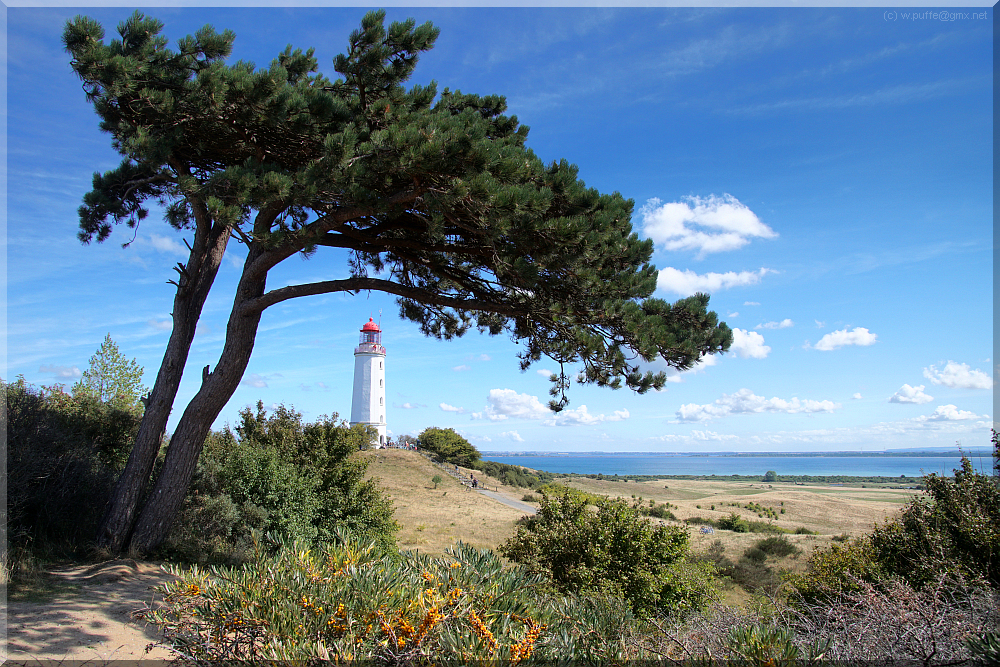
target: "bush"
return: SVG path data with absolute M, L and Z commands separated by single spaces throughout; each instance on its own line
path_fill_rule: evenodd
M 432 427 L 424 430 L 418 437 L 419 447 L 431 453 L 439 460 L 454 465 L 465 467 L 476 468 L 481 455 L 475 447 L 453 429 Z
M 113 407 L 89 396 L 71 396 L 57 386 L 38 390 L 21 379 L 13 384 L 2 384 L 7 407 L 5 427 L 7 435 L 7 525 L 9 546 L 14 558 L 79 556 L 84 554 L 92 543 L 105 507 L 142 415 Z
M 550 578 L 558 591 L 581 594 L 602 593 L 622 597 L 636 614 L 647 615 L 657 612 L 681 612 L 704 606 L 714 592 L 710 564 L 688 562 L 688 533 L 681 528 L 654 526 L 640 516 L 637 508 L 619 500 L 602 500 L 594 512 L 588 509 L 587 501 L 571 494 L 556 497 L 546 495 L 537 514 L 523 519 L 512 537 L 499 549 L 502 555 Z
M 667 505 L 656 505 L 644 510 L 644 512 L 650 516 L 663 519 L 674 520 L 678 518 L 667 507 Z
M 775 557 L 783 557 L 798 553 L 800 549 L 789 541 L 787 537 L 780 536 L 778 537 L 769 537 L 758 541 L 754 544 L 754 548 L 758 549 L 767 555 Z
M 875 556 L 886 572 L 900 576 L 918 587 L 936 579 L 944 571 L 970 578 L 979 578 L 1000 589 L 1000 488 L 986 475 L 975 472 L 969 459 L 963 456 L 961 470 L 954 470 L 954 478 L 942 477 L 932 473 L 923 477 L 926 489 L 923 496 L 913 500 L 892 520 L 875 528 L 870 540 Z
M 350 427 L 337 421 L 337 416 L 322 417 L 315 423 L 303 424 L 300 414 L 281 405 L 269 417 L 259 401 L 255 411 L 244 407 L 234 433 L 229 427 L 208 437 L 183 509 L 164 545 L 164 553 L 195 562 L 241 563 L 251 546 L 249 538 L 252 531 L 270 532 L 289 540 L 302 540 L 313 544 L 328 541 L 340 530 L 347 529 L 365 539 L 374 540 L 387 550 L 394 549 L 395 524 L 391 502 L 383 496 L 376 482 L 366 479 L 367 464 L 356 455 L 371 437 L 364 427 Z
M 537 489 L 540 485 L 555 478 L 555 474 L 542 471 L 532 471 L 522 467 L 493 461 L 479 460 L 474 467 L 485 475 L 495 478 L 508 486 Z
M 514 664 L 533 658 L 541 662 L 580 660 L 592 663 L 609 658 L 627 659 L 625 641 L 633 621 L 627 609 L 608 600 L 576 599 L 549 600 L 539 594 L 543 579 L 518 566 L 506 566 L 494 553 L 459 544 L 437 559 L 413 553 L 382 555 L 377 545 L 347 538 L 312 552 L 305 544 L 278 543 L 277 548 L 256 548 L 246 567 L 215 571 L 171 569 L 182 579 L 162 586 L 166 606 L 150 615 L 175 650 L 197 662 L 297 661 L 306 664 L 332 663 L 341 664 L 430 664 L 434 662 Z
M 728 516 L 720 518 L 716 524 L 718 528 L 735 532 L 745 533 L 750 531 L 750 527 L 749 522 L 733 511 Z

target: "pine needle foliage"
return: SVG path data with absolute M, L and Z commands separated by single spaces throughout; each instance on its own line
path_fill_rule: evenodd
M 728 350 L 732 333 L 706 307 L 709 297 L 699 294 L 671 304 L 651 297 L 658 273 L 649 262 L 653 242 L 639 240 L 630 225 L 633 203 L 617 194 L 601 194 L 578 179 L 578 168 L 563 160 L 544 163 L 525 144 L 529 129 L 507 114 L 503 96 L 468 94 L 431 84 L 403 88 L 421 54 L 432 48 L 440 30 L 411 20 L 384 25 L 385 11 L 368 12 L 333 65 L 339 77 L 332 81 L 320 74 L 312 50 L 287 48 L 264 69 L 247 62 L 226 63 L 236 35 L 207 26 L 168 49 L 161 22 L 137 12 L 117 27 L 119 38 L 106 43 L 101 25 L 83 15 L 66 24 L 63 40 L 89 99 L 123 160 L 117 168 L 97 174 L 80 210 L 80 239 L 104 241 L 118 222 L 135 228 L 148 214 L 149 201 L 164 205 L 169 223 L 185 232 L 210 223 L 264 254 L 250 270 L 262 273 L 293 254 L 311 255 L 324 246 L 348 250 L 351 278 L 279 288 L 253 298 L 245 307 L 257 311 L 288 298 L 334 291 L 382 290 L 397 295 L 402 316 L 418 323 L 425 334 L 447 340 L 474 327 L 494 335 L 504 332 L 524 344 L 521 361 L 523 368 L 546 355 L 560 364 L 580 364 L 579 381 L 643 392 L 664 386 L 665 375 L 641 370 L 639 362 L 662 358 L 675 369 L 689 369 L 701 356 Z M 561 369 L 553 386 L 553 408 L 564 407 L 569 376 Z

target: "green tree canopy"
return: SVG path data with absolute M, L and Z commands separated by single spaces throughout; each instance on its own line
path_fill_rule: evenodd
M 664 386 L 666 375 L 645 370 L 644 363 L 660 359 L 676 369 L 689 369 L 701 356 L 726 351 L 732 332 L 707 309 L 708 295 L 698 294 L 672 304 L 652 297 L 658 273 L 650 263 L 653 242 L 639 239 L 631 228 L 632 201 L 586 187 L 566 160 L 544 163 L 525 145 L 528 130 L 506 112 L 503 96 L 468 94 L 431 84 L 403 88 L 421 53 L 433 48 L 438 28 L 411 20 L 384 25 L 384 11 L 369 12 L 333 64 L 339 78 L 331 80 L 320 74 L 312 51 L 286 49 L 265 69 L 246 62 L 226 64 L 235 35 L 205 27 L 168 50 L 160 22 L 136 13 L 118 27 L 119 38 L 105 44 L 103 27 L 83 16 L 68 23 L 62 38 L 104 129 L 123 158 L 119 167 L 97 174 L 80 210 L 80 239 L 106 240 L 115 224 L 137 225 L 147 216 L 149 200 L 164 204 L 168 223 L 192 237 L 189 262 L 178 265 L 173 331 L 134 452 L 104 529 L 106 545 L 123 545 L 156 453 L 155 440 L 165 426 L 201 308 L 231 236 L 248 247 L 221 356 L 214 369 L 204 368 L 202 387 L 181 416 L 162 471 L 132 538 L 132 548 L 140 552 L 160 539 L 178 507 L 210 425 L 235 390 L 248 363 L 263 309 L 288 299 L 331 292 L 382 291 L 396 296 L 402 317 L 416 322 L 426 335 L 448 339 L 474 329 L 520 341 L 522 369 L 546 356 L 561 366 L 551 391 L 553 410 L 565 407 L 572 368 L 580 382 L 645 391 Z M 267 288 L 268 271 L 297 253 L 306 257 L 322 254 L 346 259 L 350 275 L 340 279 Z
M 142 385 L 143 369 L 135 359 L 126 359 L 108 333 L 96 353 L 91 357 L 88 368 L 83 372 L 79 381 L 72 386 L 72 393 L 76 396 L 87 396 L 108 404 L 117 409 L 142 412 L 142 397 L 148 390 Z
M 475 467 L 476 462 L 480 459 L 480 453 L 474 446 L 452 428 L 444 428 L 430 427 L 421 432 L 418 438 L 418 443 L 421 448 L 430 452 L 439 458 L 449 463 L 465 467 Z

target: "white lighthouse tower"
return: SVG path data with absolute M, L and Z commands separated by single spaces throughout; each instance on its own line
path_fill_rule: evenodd
M 354 352 L 355 362 L 352 408 L 350 425 L 365 424 L 375 427 L 378 433 L 378 447 L 387 444 L 385 392 L 385 364 L 386 351 L 381 342 L 381 329 L 371 318 L 361 329 L 360 341 Z

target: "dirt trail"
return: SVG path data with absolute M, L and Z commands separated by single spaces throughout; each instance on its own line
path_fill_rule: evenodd
M 96 666 L 106 661 L 171 658 L 173 654 L 157 643 L 160 638 L 156 628 L 134 617 L 135 612 L 157 603 L 158 597 L 152 588 L 173 578 L 157 565 L 126 559 L 94 565 L 77 566 L 53 571 L 52 575 L 60 580 L 57 595 L 44 602 L 9 602 L 7 608 L 7 641 L 0 659 L 6 659 L 8 664 L 21 664 L 42 661 L 46 663 L 63 660 L 84 661 Z

